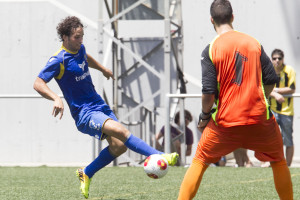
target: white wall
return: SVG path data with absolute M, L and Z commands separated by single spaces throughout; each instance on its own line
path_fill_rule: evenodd
M 59 49 L 61 45 L 56 34 L 56 26 L 61 19 L 68 15 L 76 15 L 82 17 L 82 22 L 86 24 L 84 41 L 88 52 L 97 59 L 97 33 L 95 27 L 97 23 L 99 5 L 97 0 L 88 1 L 80 0 L 42 1 L 0 0 L 0 43 L 2 47 L 0 53 L 2 59 L 1 70 L 3 74 L 0 79 L 0 95 L 9 94 L 37 94 L 32 88 L 34 80 L 51 55 Z M 41 98 L 28 99 L 0 98 L 2 108 L 0 112 L 0 156 L 0 165 L 40 165 L 44 164 L 53 165 L 80 165 L 92 161 L 92 138 L 82 134 L 77 131 L 66 104 L 65 114 L 62 120 L 55 119 L 51 116 L 53 103 Z M 293 65 L 299 75 L 300 51 L 300 28 L 296 21 L 300 18 L 299 10 L 300 6 L 300 0 L 287 1 L 275 0 L 231 0 L 234 11 L 235 19 L 233 24 L 235 29 L 250 34 L 258 39 L 263 45 L 269 55 L 274 48 L 281 48 L 286 54 L 285 63 Z M 182 1 L 183 9 L 184 39 L 184 72 L 200 81 L 201 77 L 200 55 L 203 49 L 216 35 L 210 21 L 209 9 L 211 1 L 205 0 Z M 190 126 L 195 134 L 194 152 L 200 136 L 196 129 L 196 123 L 201 107 L 201 99 L 186 99 L 186 108 L 193 112 L 194 120 Z M 300 99 L 295 99 L 295 123 L 294 127 L 295 149 L 295 157 L 300 157 L 300 116 L 299 111 Z M 100 94 L 101 74 L 95 71 L 91 72 L 96 87 Z M 188 93 L 201 93 L 201 88 L 189 81 L 187 85 Z M 49 85 L 56 93 L 61 93 L 53 80 Z M 299 82 L 300 76 L 297 76 L 297 82 Z M 160 124 L 156 125 L 160 130 Z M 104 82 L 105 85 L 111 82 Z

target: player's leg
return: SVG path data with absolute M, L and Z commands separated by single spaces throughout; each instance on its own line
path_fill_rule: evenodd
M 138 138 L 133 135 L 120 123 L 119 123 L 117 119 L 111 110 L 107 107 L 104 112 L 100 111 L 96 111 L 89 114 L 88 116 L 81 120 L 79 124 L 77 124 L 78 129 L 82 132 L 102 139 L 108 136 L 118 139 L 130 149 L 134 151 L 143 155 L 148 156 L 154 154 L 161 154 L 163 153 L 153 148 L 148 145 L 142 140 Z
M 107 165 L 117 157 L 125 152 L 127 149 L 123 143 L 119 140 L 115 138 L 112 138 L 109 136 L 106 138 L 109 144 L 109 146 L 103 149 L 95 160 L 86 167 L 84 168 L 79 168 L 77 171 L 77 175 L 79 178 L 81 185 L 80 187 L 81 191 L 85 198 L 88 198 L 89 194 L 89 189 L 91 181 L 92 178 L 95 173 Z
M 293 136 L 292 138 L 293 128 L 293 117 L 291 116 L 280 115 L 280 119 L 281 134 L 283 138 L 283 143 L 286 147 L 286 159 L 282 159 L 281 161 L 277 162 L 270 162 L 272 168 L 274 180 L 275 187 L 280 199 L 288 200 L 292 200 L 293 198 L 293 190 L 290 172 L 288 168 L 291 165 L 293 156 Z M 282 145 L 281 148 L 282 150 Z
M 290 166 L 291 166 L 293 160 L 294 150 L 294 146 L 286 146 L 286 157 L 287 165 Z
M 236 163 L 238 166 L 239 167 L 244 167 L 244 158 L 243 160 L 244 156 L 244 152 L 245 154 L 244 150 L 245 152 L 246 150 L 247 149 L 239 148 L 233 151 L 234 157 L 236 161 Z
M 120 140 L 125 144 L 125 146 L 134 151 L 140 154 L 147 156 L 154 154 L 161 154 L 163 153 L 151 147 L 141 139 L 137 137 L 130 133 L 128 129 L 126 129 L 123 125 L 116 121 L 112 120 L 107 120 L 102 129 L 105 134 L 119 139 Z
M 194 159 L 191 165 L 187 171 L 182 182 L 178 198 L 178 200 L 189 200 L 195 197 L 196 194 L 200 185 L 204 172 L 205 172 L 209 165 L 206 164 L 201 162 L 201 161 Z
M 289 170 L 285 159 L 282 160 L 277 162 L 271 162 L 271 165 L 273 172 L 274 181 L 276 190 L 281 200 L 293 200 L 293 190 L 290 172 Z
M 233 151 L 235 159 L 236 159 L 236 163 L 238 166 L 239 167 L 252 167 L 253 165 L 249 158 L 247 153 L 247 149 L 241 148 L 240 148 Z
M 239 143 L 234 142 L 239 138 L 234 138 L 234 134 L 229 133 L 231 132 L 224 133 L 220 131 L 213 121 L 210 121 L 201 136 L 192 164 L 188 170 L 181 185 L 178 200 L 189 200 L 193 198 L 196 194 L 201 183 L 203 175 L 210 163 L 215 163 L 220 160 L 221 157 L 226 155 L 234 150 L 239 147 Z
M 222 156 L 220 160 L 218 162 L 218 166 L 221 167 L 222 167 L 226 166 L 226 161 L 227 163 L 226 156 Z
M 280 115 L 281 121 L 280 125 L 281 131 L 281 133 L 283 137 L 283 143 L 286 148 L 285 154 L 288 167 L 289 166 L 290 166 L 292 162 L 294 153 L 293 133 L 293 116 Z
M 275 187 L 279 197 L 282 199 L 290 200 L 293 196 L 292 183 L 290 173 L 288 167 L 284 158 L 282 137 L 278 126 L 274 118 L 272 118 L 265 123 L 260 125 L 254 126 L 247 128 L 244 132 L 245 135 L 248 135 L 248 138 L 244 138 L 248 141 L 249 149 L 255 150 L 255 157 L 259 160 L 265 162 L 270 161 L 273 172 Z
M 107 165 L 117 157 L 123 153 L 127 150 L 123 142 L 115 138 L 112 138 L 102 133 L 102 128 L 106 121 L 112 118 L 116 118 L 113 116 L 109 116 L 101 112 L 94 112 L 89 115 L 83 118 L 78 122 L 77 126 L 80 131 L 95 137 L 103 139 L 106 138 L 109 144 L 109 146 L 103 149 L 95 160 L 86 167 L 77 169 L 76 173 L 79 178 L 81 184 L 80 189 L 85 198 L 88 198 L 89 194 L 89 188 L 91 180 L 94 174 L 101 169 Z
M 248 150 L 246 149 L 244 158 L 245 166 L 245 167 L 250 168 L 248 167 L 253 167 L 253 164 L 249 158 L 248 153 L 247 155 Z
M 280 118 L 281 115 L 275 112 L 272 112 L 274 117 L 275 118 L 277 123 L 279 126 L 280 127 L 281 127 L 280 124 L 282 124 L 281 117 Z M 261 167 L 263 168 L 270 167 L 270 162 L 261 162 Z
M 84 169 L 85 174 L 90 178 L 92 178 L 95 173 L 107 165 L 116 158 L 122 154 L 125 153 L 127 149 L 123 142 L 122 142 L 116 138 L 114 138 L 110 136 L 109 136 L 105 139 L 108 141 L 109 145 L 101 151 L 98 157 Z
M 162 152 L 157 150 L 150 146 L 145 142 L 141 139 L 135 136 L 128 131 L 123 125 L 116 121 L 112 120 L 107 120 L 103 127 L 102 126 L 102 131 L 107 135 L 117 138 L 123 142 L 127 148 L 137 153 L 147 156 L 154 154 L 163 154 L 163 155 L 167 160 L 170 166 L 176 164 L 178 158 L 178 154 L 176 153 L 169 154 L 165 154 Z

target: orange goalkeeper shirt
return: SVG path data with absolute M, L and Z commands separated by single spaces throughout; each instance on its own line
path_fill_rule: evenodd
M 262 123 L 270 118 L 271 114 L 269 105 L 264 92 L 263 84 L 269 85 L 276 83 L 278 79 L 272 64 L 259 42 L 249 35 L 235 31 L 229 31 L 216 37 L 207 47 L 203 52 L 201 60 L 202 70 L 202 83 L 203 85 L 202 94 L 215 94 L 216 98 L 216 110 L 213 115 L 213 119 L 217 125 L 228 127 Z

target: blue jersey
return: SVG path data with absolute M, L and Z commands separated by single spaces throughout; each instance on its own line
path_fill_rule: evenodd
M 87 57 L 84 45 L 81 45 L 80 51 L 76 52 L 72 52 L 63 47 L 50 58 L 44 68 L 38 76 L 46 82 L 48 82 L 54 77 L 63 93 L 64 97 L 68 103 L 72 116 L 75 120 L 77 122 L 92 108 L 97 104 L 103 106 L 107 106 L 100 96 L 95 90 L 90 74 L 88 67 Z

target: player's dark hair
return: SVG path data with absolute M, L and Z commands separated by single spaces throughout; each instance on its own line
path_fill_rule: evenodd
M 193 119 L 193 118 L 191 114 L 188 110 L 184 110 L 185 119 L 191 122 Z M 177 112 L 175 116 L 174 121 L 177 125 L 178 124 L 180 120 L 180 112 Z
M 278 54 L 279 55 L 283 58 L 284 58 L 284 52 L 282 50 L 278 49 L 274 49 L 272 52 L 271 56 L 273 57 L 274 54 Z
M 56 28 L 57 29 L 57 33 L 59 37 L 60 41 L 63 41 L 63 35 L 70 36 L 73 30 L 79 27 L 83 27 L 83 25 L 80 20 L 80 19 L 74 16 L 68 16 L 59 23 Z
M 231 3 L 227 0 L 214 0 L 212 4 L 211 3 L 210 12 L 211 16 L 216 24 L 220 25 L 222 24 L 226 24 L 231 22 L 232 15 L 233 11 L 231 5 Z

